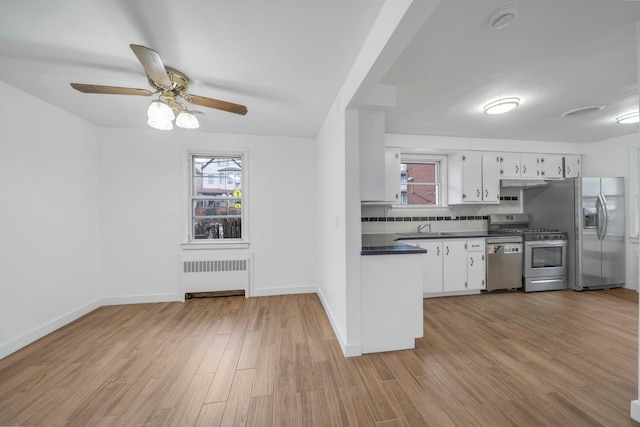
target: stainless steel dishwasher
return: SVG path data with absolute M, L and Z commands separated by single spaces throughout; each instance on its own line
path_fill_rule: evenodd
M 517 289 L 522 287 L 522 274 L 523 262 L 522 258 L 523 250 L 522 236 L 504 236 L 502 237 L 487 237 L 486 242 L 487 266 L 486 270 L 487 278 L 487 283 L 486 287 L 487 291 L 503 289 Z

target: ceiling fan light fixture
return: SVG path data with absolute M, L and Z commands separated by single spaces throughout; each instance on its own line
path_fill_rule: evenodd
M 638 123 L 640 120 L 640 114 L 638 111 L 634 112 L 629 113 L 616 117 L 616 122 L 620 124 L 629 124 Z
M 147 111 L 147 115 L 149 120 L 160 121 L 171 121 L 175 119 L 175 115 L 172 109 L 164 102 L 160 100 L 153 100 L 149 106 Z
M 177 116 L 175 122 L 176 126 L 187 129 L 195 129 L 199 128 L 199 122 L 195 116 L 195 115 L 188 111 L 181 111 Z
M 149 118 L 147 122 L 148 125 L 153 128 L 160 130 L 171 130 L 173 129 L 173 125 L 172 121 L 164 118 Z
M 520 98 L 516 97 L 509 97 L 496 100 L 487 104 L 483 107 L 484 113 L 491 115 L 503 114 L 512 110 L 518 107 L 520 103 Z

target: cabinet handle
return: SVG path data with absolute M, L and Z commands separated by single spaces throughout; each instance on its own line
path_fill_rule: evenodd
M 446 246 L 446 255 L 449 255 L 449 248 L 450 247 Z
M 524 166 L 522 166 L 522 171 L 525 175 L 526 173 L 526 165 Z
M 571 169 L 568 165 L 567 167 L 567 173 L 568 175 L 571 174 Z
M 480 189 L 477 189 L 477 198 L 480 198 Z
M 472 256 L 470 259 L 470 265 L 473 266 L 474 265 L 474 261 Z
M 561 175 L 562 171 L 560 166 L 558 166 L 558 174 Z
M 437 256 L 441 255 L 440 254 L 440 249 L 438 245 L 437 250 Z
M 519 166 L 516 165 L 515 168 L 515 173 L 518 174 L 519 172 Z
M 485 189 L 485 199 L 488 199 L 488 191 L 489 190 Z

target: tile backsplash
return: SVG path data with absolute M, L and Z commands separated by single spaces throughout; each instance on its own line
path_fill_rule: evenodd
M 361 212 L 361 228 L 363 234 L 415 232 L 420 225 L 429 224 L 432 232 L 479 231 L 486 231 L 488 226 L 488 215 L 494 213 L 522 213 L 520 191 L 503 191 L 500 204 L 487 205 L 460 205 L 438 208 L 422 208 L 378 206 L 363 205 Z

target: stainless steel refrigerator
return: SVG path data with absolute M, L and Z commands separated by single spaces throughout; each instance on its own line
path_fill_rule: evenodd
M 569 288 L 576 290 L 599 289 L 623 286 L 625 282 L 625 227 L 624 178 L 608 178 L 584 177 L 557 181 L 548 181 L 548 187 L 528 189 L 523 190 L 523 210 L 530 215 L 530 227 L 548 227 L 560 229 L 568 233 L 567 257 L 567 283 Z

